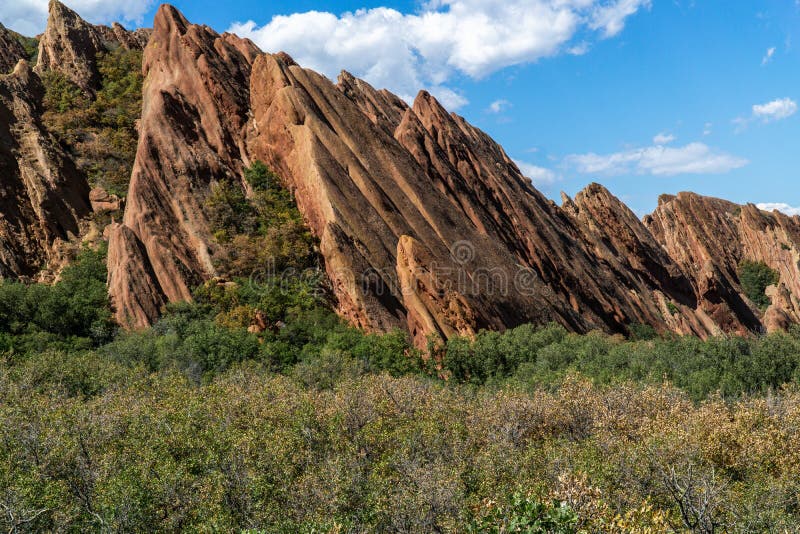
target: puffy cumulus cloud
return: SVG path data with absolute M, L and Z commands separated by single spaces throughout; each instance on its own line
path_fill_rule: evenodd
M 748 160 L 715 150 L 702 143 L 696 142 L 682 147 L 668 147 L 660 145 L 633 149 L 601 156 L 593 153 L 568 156 L 565 161 L 567 165 L 584 174 L 599 174 L 608 176 L 629 174 L 661 176 L 671 176 L 685 174 L 720 174 L 748 165 Z
M 88 21 L 98 24 L 118 21 L 129 24 L 136 24 L 141 23 L 143 17 L 154 4 L 154 0 L 70 0 L 66 4 Z M 0 4 L 0 21 L 6 26 L 24 35 L 33 36 L 44 31 L 48 15 L 48 8 L 49 0 L 3 0 Z
M 650 0 L 432 0 L 425 4 L 419 13 L 409 14 L 383 7 L 340 14 L 315 11 L 275 17 L 261 28 L 252 21 L 232 25 L 229 31 L 251 38 L 266 52 L 286 51 L 301 64 L 334 78 L 341 69 L 346 69 L 379 87 L 387 87 L 408 100 L 421 88 L 428 88 L 434 95 L 447 92 L 447 83 L 455 76 L 464 75 L 477 79 L 509 66 L 532 62 L 545 57 L 588 49 L 587 38 L 610 38 L 622 30 L 628 17 L 650 5 Z M 462 96 L 456 102 L 466 103 Z
M 752 109 L 754 118 L 769 122 L 785 119 L 793 115 L 797 112 L 798 106 L 796 102 L 789 98 L 785 98 L 772 101 L 765 104 L 754 105 Z
M 552 184 L 559 180 L 559 176 L 552 170 L 534 165 L 520 160 L 515 160 L 516 164 L 524 176 L 530 179 L 535 186 L 547 186 Z
M 800 215 L 800 207 L 793 207 L 788 204 L 784 203 L 760 203 L 756 206 L 762 210 L 771 212 L 776 210 L 790 216 Z

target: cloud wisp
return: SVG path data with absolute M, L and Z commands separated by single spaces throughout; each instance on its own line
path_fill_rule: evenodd
M 560 179 L 559 175 L 552 170 L 519 160 L 514 161 L 524 176 L 530 179 L 534 186 L 540 187 L 552 185 Z
M 487 111 L 494 114 L 499 114 L 509 109 L 513 105 L 507 100 L 503 99 L 499 99 L 491 103 L 488 108 Z
M 653 143 L 656 145 L 666 145 L 671 143 L 677 139 L 674 135 L 666 133 L 658 133 L 653 139 Z
M 756 206 L 762 210 L 771 212 L 776 210 L 787 215 L 791 216 L 795 216 L 800 215 L 800 207 L 793 207 L 788 204 L 784 203 L 760 203 Z
M 565 160 L 565 164 L 580 173 L 608 176 L 631 175 L 672 176 L 687 174 L 722 174 L 749 164 L 748 160 L 712 148 L 703 143 L 695 142 L 681 147 L 671 147 L 658 144 L 648 147 L 636 148 L 614 153 L 601 155 L 593 153 L 570 155 Z
M 776 47 L 770 47 L 766 52 L 763 58 L 762 57 L 762 61 L 761 66 L 765 66 L 771 62 L 773 58 L 776 51 Z
M 251 21 L 233 24 L 229 31 L 250 38 L 267 52 L 285 51 L 301 64 L 334 78 L 343 68 L 379 87 L 385 87 L 410 100 L 420 88 L 426 88 L 452 107 L 465 104 L 464 98 L 447 86 L 454 77 L 463 76 L 479 79 L 506 67 L 528 63 L 574 50 L 577 45 L 588 50 L 588 39 L 608 39 L 622 31 L 628 18 L 642 9 L 649 8 L 651 0 L 429 0 L 421 12 L 409 14 L 385 7 L 360 10 L 339 15 L 328 12 L 315 11 L 275 17 L 262 27 Z

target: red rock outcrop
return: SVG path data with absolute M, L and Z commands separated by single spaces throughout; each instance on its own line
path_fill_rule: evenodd
M 753 205 L 741 206 L 730 202 L 689 193 L 681 193 L 676 196 L 662 196 L 654 213 L 646 217 L 644 222 L 654 236 L 693 282 L 700 307 L 723 332 L 743 333 L 778 328 L 799 318 L 797 300 L 800 295 L 800 269 L 798 265 L 800 245 L 800 218 L 762 211 Z M 742 292 L 738 275 L 739 266 L 743 260 L 763 263 L 778 272 L 780 276 L 779 286 L 773 290 L 773 304 L 763 317 Z
M 0 276 L 35 276 L 43 267 L 54 267 L 66 259 L 59 257 L 59 244 L 79 234 L 79 220 L 90 212 L 88 184 L 54 138 L 44 128 L 39 118 L 41 114 L 40 104 L 44 89 L 26 61 L 22 59 L 11 74 L 0 75 L 0 188 Z
M 213 183 L 223 180 L 240 184 L 244 165 L 260 159 L 279 174 L 293 192 L 309 229 L 317 236 L 340 314 L 352 323 L 371 330 L 407 329 L 419 344 L 431 333 L 471 335 L 482 328 L 501 329 L 527 322 L 558 322 L 579 333 L 596 328 L 625 333 L 633 322 L 652 325 L 659 331 L 706 336 L 722 332 L 745 332 L 795 321 L 799 277 L 789 253 L 795 250 L 794 220 L 745 207 L 731 220 L 737 206 L 720 201 L 668 199 L 644 223 L 603 187 L 593 184 L 560 207 L 537 192 L 496 142 L 460 117 L 447 112 L 429 93 L 421 92 L 412 106 L 343 72 L 336 85 L 315 72 L 300 67 L 286 54 L 261 54 L 251 42 L 188 23 L 173 7 L 161 7 L 145 56 L 146 79 L 140 141 L 123 224 L 111 232 L 110 290 L 121 322 L 137 327 L 151 323 L 165 302 L 188 299 L 193 286 L 216 275 L 210 257 L 214 246 L 203 205 Z M 772 307 L 764 317 L 742 298 L 735 271 L 742 258 L 762 260 L 782 272 Z
M 243 143 L 248 120 L 250 60 L 258 53 L 253 44 L 230 35 L 222 36 L 205 27 L 190 25 L 178 11 L 169 6 L 162 6 L 156 17 L 152 36 L 145 50 L 143 68 L 146 76 L 138 149 L 130 184 L 123 224 L 111 231 L 109 249 L 114 261 L 109 270 L 110 291 L 120 323 L 135 327 L 143 326 L 155 319 L 163 302 L 190 299 L 191 290 L 201 281 L 215 275 L 210 253 L 210 232 L 203 205 L 213 182 L 224 179 L 240 183 L 245 156 Z
M 35 70 L 40 75 L 48 71 L 59 71 L 87 92 L 92 93 L 99 88 L 100 77 L 97 65 L 99 56 L 118 46 L 129 49 L 142 49 L 147 43 L 149 30 L 128 31 L 119 24 L 109 27 L 92 25 L 85 21 L 76 13 L 57 0 L 49 0 L 49 16 L 46 30 L 40 38 L 38 60 Z

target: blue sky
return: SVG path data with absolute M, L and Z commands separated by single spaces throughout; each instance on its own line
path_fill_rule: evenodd
M 572 195 L 593 180 L 605 185 L 641 215 L 654 209 L 659 194 L 690 190 L 739 202 L 780 203 L 800 208 L 798 173 L 800 169 L 800 113 L 796 113 L 800 94 L 800 3 L 796 0 L 725 1 L 719 0 L 506 0 L 352 1 L 177 1 L 173 3 L 192 21 L 248 35 L 266 49 L 284 48 L 299 61 L 332 77 L 343 68 L 411 99 L 418 88 L 426 88 L 500 142 L 543 192 L 557 199 L 561 189 Z M 94 23 L 116 18 L 149 26 L 155 10 L 154 4 L 91 0 L 65 2 Z M 20 0 L 0 9 L 0 22 L 20 30 L 40 27 L 46 0 Z

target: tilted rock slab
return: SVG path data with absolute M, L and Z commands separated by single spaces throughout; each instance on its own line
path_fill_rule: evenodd
M 11 74 L 0 75 L 0 277 L 34 277 L 41 269 L 66 261 L 58 255 L 58 244 L 78 235 L 80 219 L 90 213 L 89 185 L 54 137 L 46 131 L 40 120 L 41 113 L 40 104 L 44 89 L 39 79 L 25 60 L 21 60 Z

